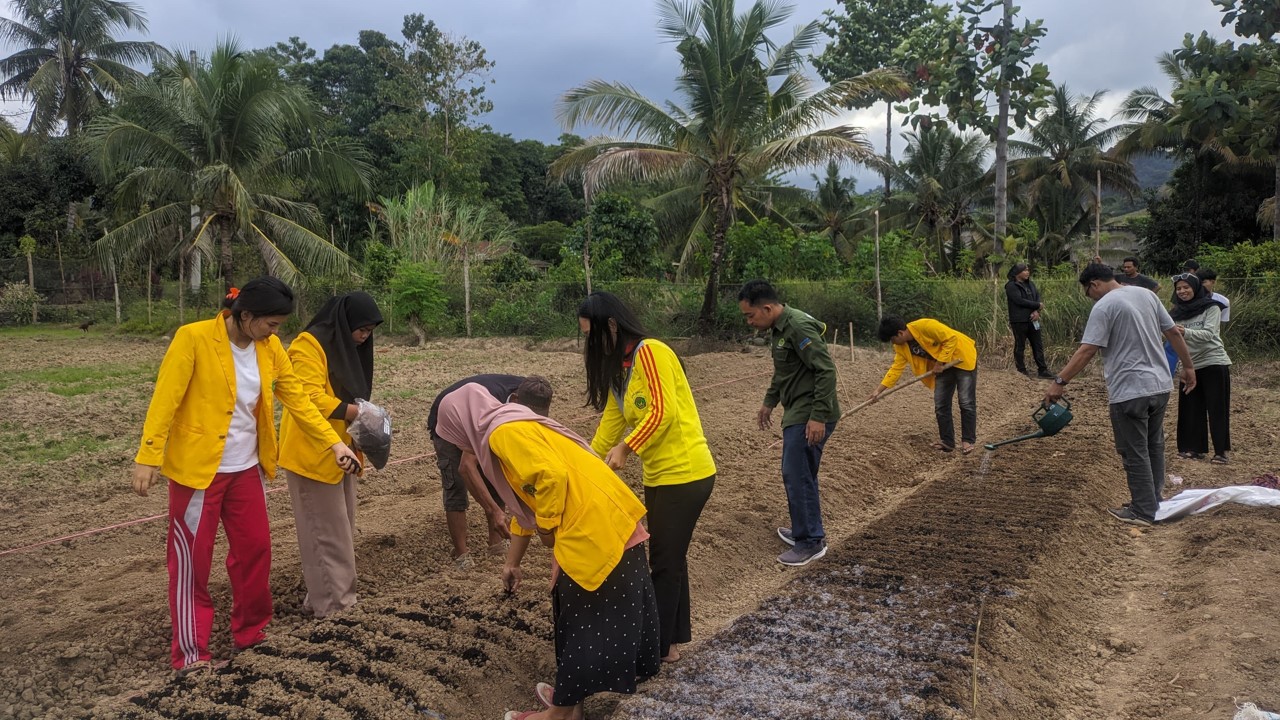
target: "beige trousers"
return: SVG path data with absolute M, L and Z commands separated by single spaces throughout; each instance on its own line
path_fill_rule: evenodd
M 357 478 L 349 473 L 337 485 L 320 482 L 284 470 L 293 509 L 302 567 L 307 594 L 303 604 L 317 617 L 323 617 L 357 603 L 354 542 Z

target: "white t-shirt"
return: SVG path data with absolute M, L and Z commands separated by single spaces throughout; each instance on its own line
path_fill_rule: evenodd
M 1082 338 L 1082 343 L 1101 347 L 1109 403 L 1114 404 L 1137 398 L 1171 392 L 1172 380 L 1169 365 L 1163 347 L 1163 333 L 1174 326 L 1174 322 L 1155 294 L 1137 286 L 1121 286 L 1106 293 L 1092 308 Z
M 258 464 L 257 422 L 255 412 L 261 393 L 261 382 L 256 355 L 256 343 L 251 342 L 247 348 L 242 349 L 230 342 L 236 373 L 236 397 L 230 426 L 226 435 L 226 442 L 218 472 L 226 473 L 243 471 Z
M 1220 322 L 1225 323 L 1230 321 L 1230 301 L 1224 296 L 1214 291 L 1211 295 L 1212 299 L 1219 302 L 1224 306 L 1221 311 L 1221 317 Z

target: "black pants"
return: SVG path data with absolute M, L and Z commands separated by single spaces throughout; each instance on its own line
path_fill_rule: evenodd
M 1224 455 L 1231 450 L 1229 434 L 1229 412 L 1231 388 L 1229 365 L 1212 365 L 1196 368 L 1196 387 L 1188 394 L 1179 393 L 1179 404 L 1177 424 L 1177 447 L 1179 452 L 1208 453 L 1210 435 L 1212 435 L 1214 455 Z M 1179 383 L 1180 392 L 1183 386 Z
M 1032 322 L 1010 322 L 1014 338 L 1014 359 L 1017 370 L 1022 373 L 1026 373 L 1025 356 L 1026 341 L 1030 340 L 1033 359 L 1040 374 L 1045 374 L 1049 371 L 1045 358 L 1041 330 L 1035 328 Z
M 661 655 L 666 657 L 672 644 L 686 643 L 691 641 L 690 600 L 690 587 L 687 568 L 687 552 L 700 514 L 712 491 L 715 475 L 700 480 L 681 484 L 644 487 L 646 505 L 648 516 L 650 570 L 658 607 Z

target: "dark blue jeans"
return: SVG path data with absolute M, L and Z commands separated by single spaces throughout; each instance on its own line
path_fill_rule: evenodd
M 788 502 L 792 535 L 798 549 L 811 549 L 822 546 L 825 541 L 817 477 L 824 446 L 836 426 L 836 422 L 828 422 L 826 426 L 826 437 L 817 445 L 809 445 L 806 436 L 806 424 L 791 425 L 783 429 L 782 475 Z
M 1137 515 L 1148 520 L 1153 520 L 1159 508 L 1165 477 L 1165 446 L 1163 422 L 1169 398 L 1168 392 L 1110 404 L 1109 408 L 1116 448 L 1122 459 L 1131 496 L 1131 509 Z

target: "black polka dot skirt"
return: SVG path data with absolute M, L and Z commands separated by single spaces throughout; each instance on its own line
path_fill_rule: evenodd
M 637 682 L 656 675 L 660 668 L 660 640 L 656 599 L 648 567 L 644 543 L 624 551 L 621 561 L 597 590 L 588 592 L 561 571 L 552 594 L 555 630 L 557 670 L 553 703 L 558 706 L 572 706 L 599 692 L 635 693 Z

